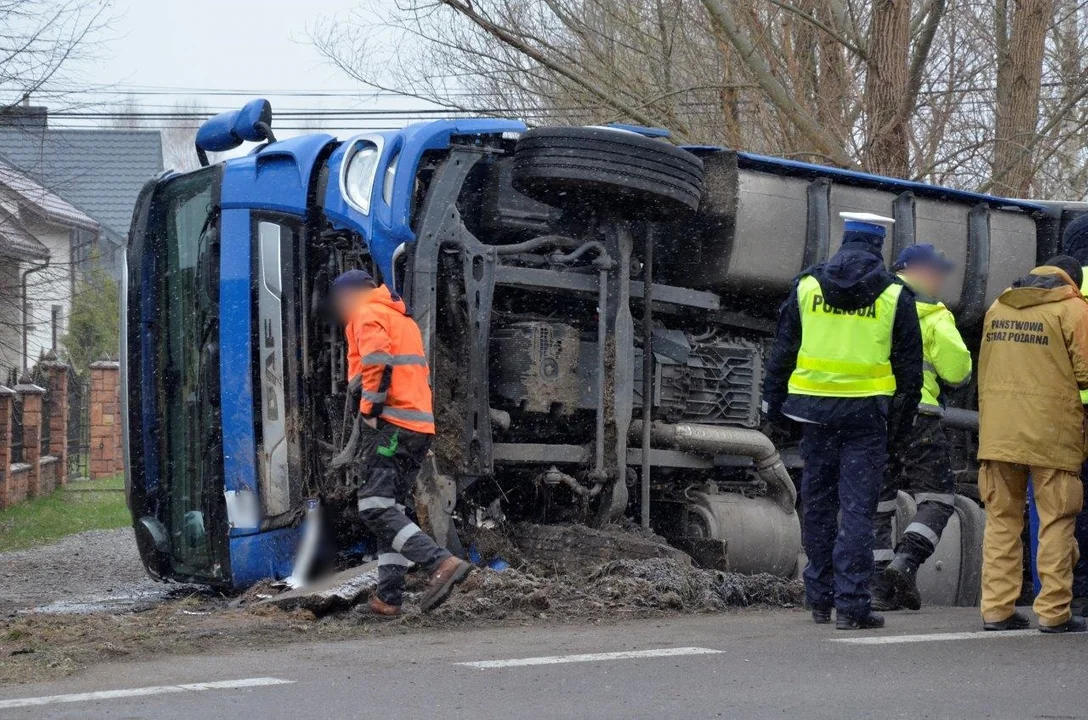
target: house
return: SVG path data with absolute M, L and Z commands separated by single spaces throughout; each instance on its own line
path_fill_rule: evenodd
M 76 275 L 72 259 L 73 237 L 85 238 L 90 243 L 96 243 L 102 228 L 97 221 L 58 195 L 9 165 L 0 162 L 0 374 L 0 382 L 6 381 L 11 371 L 29 368 L 48 350 L 58 348 L 66 328 L 76 281 Z
M 25 104 L 6 107 L 0 114 L 0 161 L 16 169 L 97 222 L 100 230 L 94 237 L 78 229 L 72 237 L 71 258 L 78 271 L 97 263 L 117 279 L 137 194 L 148 180 L 163 171 L 161 133 L 157 130 L 121 129 L 54 129 L 49 127 L 47 108 Z

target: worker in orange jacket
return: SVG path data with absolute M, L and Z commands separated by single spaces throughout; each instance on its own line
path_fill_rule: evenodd
M 448 598 L 454 586 L 465 579 L 473 567 L 441 547 L 405 514 L 416 477 L 431 444 L 435 430 L 428 367 L 419 328 L 408 314 L 404 302 L 362 270 L 350 270 L 337 277 L 332 286 L 333 304 L 347 331 L 349 385 L 358 383 L 361 394 L 359 410 L 362 421 L 374 431 L 359 458 L 358 508 L 363 522 L 378 539 L 379 580 L 376 596 L 369 601 L 372 613 L 393 618 L 401 613 L 406 569 L 416 563 L 430 572 L 430 582 L 421 602 L 424 612 L 434 609 Z

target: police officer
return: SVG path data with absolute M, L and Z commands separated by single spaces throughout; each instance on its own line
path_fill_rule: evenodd
M 936 298 L 954 265 L 929 243 L 905 247 L 893 267 L 901 281 L 913 290 L 923 341 L 923 379 L 922 398 L 916 421 L 895 438 L 896 443 L 889 447 L 889 462 L 877 512 L 874 558 L 877 573 L 873 586 L 873 605 L 875 610 L 919 609 L 922 601 L 915 581 L 918 568 L 931 556 L 954 509 L 955 479 L 951 469 L 950 446 L 941 421 L 943 411 L 938 380 L 953 388 L 961 387 L 969 381 L 972 369 L 972 358 L 956 326 L 953 314 Z M 892 524 L 898 489 L 910 491 L 917 502 L 917 512 L 898 545 L 893 547 Z
M 430 447 L 435 432 L 428 367 L 419 328 L 408 314 L 405 303 L 363 270 L 349 270 L 334 280 L 332 299 L 337 312 L 345 326 L 349 365 L 349 384 L 359 385 L 361 395 L 359 411 L 364 423 L 374 430 L 360 459 L 358 507 L 362 521 L 378 540 L 379 578 L 377 592 L 368 605 L 373 614 L 393 618 L 401 613 L 406 569 L 414 562 L 430 573 L 430 581 L 420 603 L 425 613 L 447 600 L 454 586 L 465 579 L 473 567 L 441 547 L 405 514 L 417 474 Z
M 1080 557 L 1074 567 L 1072 613 L 1082 616 L 1088 616 L 1088 509 L 1084 509 L 1076 518 L 1075 535 L 1079 547 Z M 1088 214 L 1077 217 L 1068 224 L 1063 234 L 1063 251 L 1077 260 L 1082 267 L 1083 278 L 1081 285 L 1081 293 L 1088 299 Z M 1088 462 L 1082 469 L 1081 476 L 1085 490 L 1085 507 L 1088 508 Z M 1081 391 L 1081 403 L 1088 406 L 1088 391 Z
M 869 214 L 841 213 L 845 221 L 842 247 L 832 258 L 801 273 L 782 308 L 764 386 L 764 408 L 771 423 L 780 423 L 785 416 L 803 424 L 801 451 L 805 463 L 802 481 L 803 538 L 808 560 L 804 573 L 807 602 L 817 623 L 829 623 L 833 606 L 839 630 L 881 628 L 885 619 L 872 612 L 869 586 L 873 573 L 874 519 L 887 456 L 889 417 L 899 426 L 909 426 L 917 410 L 922 382 L 922 342 L 912 291 L 885 269 L 881 250 L 891 219 Z

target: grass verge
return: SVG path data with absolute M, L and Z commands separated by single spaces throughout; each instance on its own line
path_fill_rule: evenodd
M 132 522 L 125 503 L 122 476 L 96 480 L 74 482 L 59 488 L 49 496 L 32 499 L 11 507 L 0 510 L 0 552 L 22 549 L 48 543 L 71 534 L 94 529 L 110 529 L 128 526 Z

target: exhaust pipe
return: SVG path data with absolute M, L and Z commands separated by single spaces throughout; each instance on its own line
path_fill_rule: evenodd
M 797 498 L 796 489 L 772 441 L 759 430 L 689 423 L 667 424 L 653 421 L 650 431 L 651 439 L 655 445 L 709 455 L 728 454 L 746 456 L 752 459 L 758 476 L 766 483 L 768 495 L 787 514 L 795 513 Z M 633 437 L 642 433 L 642 421 L 633 421 L 629 430 Z

